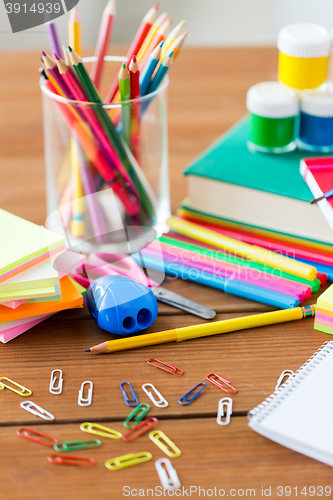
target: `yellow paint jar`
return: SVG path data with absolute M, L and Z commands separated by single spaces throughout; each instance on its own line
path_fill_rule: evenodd
M 279 60 L 279 81 L 289 87 L 300 90 L 311 89 L 317 88 L 325 82 L 328 68 L 328 59 L 330 48 L 330 35 L 326 29 L 318 25 L 310 23 L 296 23 L 284 27 L 279 33 L 278 38 Z

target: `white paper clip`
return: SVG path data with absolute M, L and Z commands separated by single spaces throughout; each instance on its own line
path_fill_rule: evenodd
M 45 410 L 41 407 L 32 401 L 27 400 L 20 403 L 21 408 L 29 412 L 34 415 L 39 417 L 45 420 L 54 420 L 55 417 L 49 412 Z
M 170 460 L 166 458 L 162 458 L 155 461 L 155 466 L 163 488 L 166 490 L 176 490 L 180 488 L 181 484 L 176 471 L 173 467 Z M 161 465 L 164 464 L 165 468 Z
M 230 417 L 232 413 L 232 406 L 233 402 L 231 398 L 227 397 L 219 400 L 218 407 L 217 419 L 217 423 L 220 425 L 228 425 L 230 422 Z M 226 415 L 224 413 L 224 405 L 228 407 L 227 408 Z M 225 417 L 226 417 L 224 421 L 222 421 L 222 417 L 226 416 Z
M 63 382 L 62 371 L 63 370 L 57 369 L 56 369 L 52 371 L 50 381 L 49 387 L 49 391 L 51 394 L 58 395 L 62 393 Z M 58 385 L 56 385 L 57 379 L 58 377 Z M 57 375 L 56 371 L 60 373 Z
M 281 374 L 279 378 L 278 379 L 277 383 L 275 387 L 275 391 L 282 385 L 286 383 L 289 378 L 294 375 L 294 372 L 291 370 L 284 370 Z M 283 383 L 283 381 L 286 376 L 286 379 Z
M 81 387 L 79 391 L 78 400 L 78 405 L 83 406 L 90 406 L 92 401 L 93 385 L 94 384 L 90 381 L 86 381 L 81 384 Z M 83 397 L 85 384 L 89 385 L 87 397 L 85 398 Z
M 154 386 L 153 384 L 148 383 L 142 385 L 142 388 L 147 395 L 156 407 L 163 408 L 164 408 L 168 406 L 168 402 Z M 146 388 L 149 387 L 155 392 L 156 396 L 158 396 L 159 400 L 154 399 L 154 394 L 149 390 Z

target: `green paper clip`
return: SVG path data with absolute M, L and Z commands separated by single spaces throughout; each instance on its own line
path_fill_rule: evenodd
M 78 440 L 74 441 L 60 442 L 56 444 L 53 446 L 54 450 L 60 453 L 73 451 L 76 450 L 80 450 L 94 448 L 101 446 L 102 442 L 98 439 L 92 439 L 90 440 Z
M 142 420 L 149 411 L 150 409 L 150 405 L 146 403 L 141 403 L 134 409 L 124 421 L 123 424 L 125 428 L 130 429 L 131 429 Z M 133 418 L 133 422 L 129 422 L 132 420 Z

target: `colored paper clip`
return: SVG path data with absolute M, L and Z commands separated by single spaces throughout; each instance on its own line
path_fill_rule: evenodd
M 62 393 L 63 383 L 62 370 L 58 369 L 56 369 L 52 371 L 50 381 L 49 387 L 49 391 L 51 394 L 58 395 Z M 57 372 L 59 372 L 58 376 Z M 58 383 L 57 385 L 57 381 L 58 379 Z
M 73 441 L 59 442 L 53 446 L 54 450 L 60 453 L 69 452 L 79 450 L 95 448 L 100 447 L 102 443 L 99 439 L 92 439 L 90 440 L 77 440 Z
M 179 375 L 183 375 L 184 373 L 184 371 L 183 370 L 172 365 L 168 363 L 162 361 L 155 358 L 149 358 L 147 361 L 147 363 L 157 368 L 172 374 Z M 173 370 L 167 370 L 167 369 L 157 365 L 152 362 L 153 361 L 157 362 L 159 363 L 172 369 Z
M 130 383 L 125 381 L 120 384 L 120 388 L 124 399 L 127 406 L 131 407 L 135 407 L 140 404 L 139 403 L 137 396 L 135 392 Z M 130 399 L 127 395 L 125 390 L 123 386 L 124 384 L 128 384 L 129 387 L 132 395 L 132 399 Z
M 47 457 L 48 462 L 55 465 L 63 465 L 86 466 L 90 466 L 95 464 L 97 462 L 92 458 L 87 458 L 85 457 L 56 454 L 52 454 Z
M 168 406 L 168 402 L 154 386 L 153 384 L 148 383 L 142 385 L 142 388 L 147 395 L 156 407 L 163 408 L 164 408 Z M 156 400 L 153 393 L 146 388 L 149 387 L 155 392 L 155 394 L 158 396 L 159 400 Z
M 294 375 L 294 371 L 290 370 L 284 370 L 281 374 L 279 378 L 278 379 L 277 383 L 275 387 L 275 391 L 282 385 L 284 385 L 287 381 L 288 379 Z M 286 376 L 287 378 L 283 383 L 283 381 Z
M 117 470 L 143 463 L 152 459 L 152 454 L 148 452 L 140 452 L 142 453 L 130 454 L 125 455 L 108 460 L 104 463 L 106 467 L 111 470 Z
M 150 417 L 138 423 L 135 427 L 134 427 L 128 431 L 122 436 L 122 440 L 126 442 L 129 442 L 134 440 L 152 428 L 158 423 L 158 419 L 154 417 Z
M 102 426 L 98 424 L 87 422 L 85 422 L 80 425 L 80 429 L 81 431 L 101 436 L 101 437 L 105 437 L 114 439 L 118 439 L 122 438 L 122 434 L 119 432 L 109 428 Z
M 55 417 L 49 412 L 43 409 L 43 408 L 31 401 L 27 400 L 20 403 L 21 408 L 29 412 L 34 415 L 39 417 L 45 420 L 54 420 Z
M 177 446 L 161 431 L 160 430 L 156 430 L 149 433 L 149 438 L 167 455 L 172 458 L 180 457 L 181 453 L 181 452 Z
M 220 399 L 218 404 L 217 423 L 220 425 L 228 425 L 230 422 L 230 417 L 232 413 L 232 406 L 233 402 L 231 398 L 227 397 Z M 227 410 L 226 415 L 224 415 L 224 406 L 227 406 Z M 226 416 L 225 417 L 227 418 L 223 421 L 222 422 L 222 417 Z
M 40 444 L 49 447 L 53 447 L 53 445 L 58 443 L 58 440 L 52 437 L 45 434 L 29 428 L 25 427 L 20 427 L 16 432 L 17 436 L 21 437 Z M 40 439 L 40 437 L 42 437 L 46 439 L 44 440 Z
M 3 387 L 8 389 L 24 397 L 32 395 L 32 391 L 17 383 L 13 381 L 6 377 L 0 377 L 0 383 Z M 6 381 L 7 381 L 14 385 L 14 386 L 19 388 L 22 390 L 18 390 L 3 382 Z
M 162 458 L 155 461 L 155 467 L 157 471 L 162 487 L 166 490 L 177 490 L 181 485 L 176 471 L 172 465 L 169 459 L 165 458 Z
M 178 400 L 178 403 L 181 405 L 188 405 L 199 396 L 206 386 L 206 383 L 202 382 L 195 386 Z M 200 386 L 202 386 L 201 389 L 196 392 L 192 397 L 193 398 L 188 399 L 187 396 L 191 394 L 194 390 Z
M 94 384 L 90 381 L 86 381 L 81 384 L 81 387 L 79 391 L 78 400 L 78 405 L 83 406 L 90 406 L 92 401 L 93 385 Z M 89 387 L 88 390 L 88 394 L 86 398 L 84 398 L 83 393 L 84 395 L 84 390 L 86 383 Z
M 235 394 L 237 393 L 237 389 L 232 386 L 227 380 L 218 375 L 214 373 L 212 373 L 206 376 L 207 380 L 225 392 L 229 394 Z M 224 387 L 223 386 L 222 384 L 218 382 L 218 380 L 220 381 L 232 390 L 233 391 L 230 391 Z
M 132 429 L 135 425 L 141 421 L 148 412 L 150 409 L 150 405 L 146 403 L 141 403 L 134 409 L 124 421 L 123 423 L 124 427 L 128 429 Z M 131 423 L 132 418 L 133 422 Z

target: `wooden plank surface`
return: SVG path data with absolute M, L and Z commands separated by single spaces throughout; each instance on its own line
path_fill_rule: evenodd
M 125 380 L 132 382 L 141 402 L 150 402 L 140 387 L 143 383 L 152 382 L 170 402 L 167 409 L 152 408 L 151 414 L 160 418 L 159 428 L 167 433 L 183 451 L 182 456 L 173 461 L 184 487 L 223 488 L 230 497 L 230 489 L 256 488 L 256 496 L 262 497 L 261 488 L 272 486 L 272 498 L 278 498 L 276 486 L 332 486 L 332 469 L 277 445 L 254 433 L 247 425 L 246 413 L 272 393 L 282 369 L 298 369 L 329 336 L 314 330 L 312 319 L 179 343 L 173 343 L 109 355 L 97 356 L 82 351 L 111 337 L 96 326 L 87 309 L 63 312 L 0 348 L 1 373 L 33 390 L 31 399 L 55 415 L 55 422 L 47 425 L 18 407 L 23 398 L 7 390 L 0 392 L 0 499 L 54 498 L 89 499 L 124 498 L 122 489 L 125 484 L 133 488 L 153 488 L 159 484 L 152 462 L 118 472 L 107 471 L 103 464 L 106 459 L 131 451 L 151 451 L 156 459 L 163 456 L 146 435 L 132 444 L 103 440 L 103 446 L 90 454 L 97 458 L 97 466 L 85 469 L 50 465 L 46 460 L 48 449 L 15 437 L 17 425 L 30 425 L 60 439 L 85 439 L 77 424 L 89 420 L 106 423 L 119 430 L 129 411 L 122 398 L 118 385 Z M 271 48 L 249 49 L 187 49 L 182 55 L 182 62 L 173 67 L 169 96 L 169 128 L 172 207 L 174 212 L 186 194 L 186 184 L 180 172 L 191 160 L 245 113 L 245 91 L 255 82 L 276 79 L 277 50 Z M 23 60 L 20 55 L 2 53 L 0 129 L 0 207 L 40 224 L 45 222 L 45 204 L 41 98 L 38 83 L 38 53 L 28 54 Z M 218 320 L 272 310 L 269 306 L 230 296 L 192 283 L 168 279 L 164 286 L 216 310 Z M 231 425 L 222 428 L 215 423 L 218 400 L 225 394 L 210 383 L 193 405 L 181 407 L 177 399 L 211 372 L 216 372 L 228 379 L 239 391 L 233 398 L 234 410 Z M 150 332 L 197 324 L 203 321 L 160 303 L 158 318 Z M 175 364 L 185 370 L 183 377 L 169 375 L 146 364 L 147 357 L 155 357 Z M 77 405 L 78 390 L 82 381 L 91 379 L 94 383 L 93 405 L 83 409 Z M 56 367 L 64 371 L 64 389 L 62 396 L 52 396 L 48 391 L 50 373 Z M 18 74 L 25 76 L 24 91 Z M 193 491 L 192 498 L 200 498 L 199 493 Z M 290 498 L 297 498 L 294 489 Z M 120 47 L 115 53 L 125 53 Z

